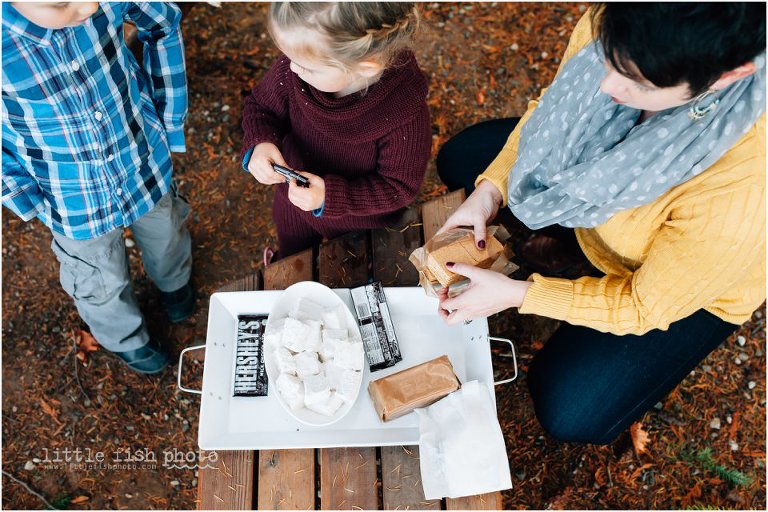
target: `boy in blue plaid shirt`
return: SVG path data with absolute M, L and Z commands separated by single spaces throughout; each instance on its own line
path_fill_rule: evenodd
M 141 251 L 145 269 L 161 291 L 161 299 L 171 321 L 181 321 L 193 313 L 196 297 L 191 284 L 191 239 L 184 223 L 190 208 L 176 192 L 172 182 L 171 152 L 185 152 L 183 125 L 187 113 L 186 80 L 179 10 L 174 4 L 157 2 L 115 3 L 18 3 L 3 3 L 2 38 L 2 204 L 26 221 L 38 217 L 53 233 L 52 248 L 60 263 L 61 283 L 100 344 L 117 355 L 134 370 L 143 373 L 158 373 L 170 362 L 167 350 L 150 337 L 133 291 L 122 230 L 130 226 Z M 123 42 L 123 21 L 134 22 L 144 51 L 142 68 Z

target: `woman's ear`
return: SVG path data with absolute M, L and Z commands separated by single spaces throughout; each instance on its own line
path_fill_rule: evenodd
M 727 87 L 733 83 L 756 72 L 756 67 L 754 63 L 750 61 L 727 72 L 723 73 L 719 79 L 715 83 L 710 86 L 710 89 L 715 90 L 721 90 Z
M 364 77 L 368 78 L 372 78 L 377 76 L 383 71 L 384 67 L 379 61 L 371 59 L 361 62 L 357 64 L 356 69 L 357 73 Z

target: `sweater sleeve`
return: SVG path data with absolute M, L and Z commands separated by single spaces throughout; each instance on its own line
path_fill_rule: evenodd
M 330 219 L 345 216 L 363 216 L 394 212 L 409 205 L 417 196 L 421 186 L 431 151 L 431 132 L 429 112 L 426 106 L 408 121 L 378 141 L 379 156 L 375 172 L 350 180 L 338 175 L 328 174 L 322 177 L 325 181 L 325 200 L 322 216 Z
M 711 198 L 700 198 L 674 210 L 655 238 L 645 260 L 639 268 L 623 275 L 607 275 L 601 278 L 585 277 L 573 281 L 546 277 L 536 274 L 519 311 L 541 315 L 615 334 L 642 334 L 654 328 L 666 330 L 671 323 L 706 307 L 737 283 L 760 257 L 764 257 L 765 235 L 765 187 L 754 183 L 731 188 Z M 765 165 L 754 158 L 742 165 Z
M 538 104 L 538 99 L 529 101 L 527 110 L 518 123 L 500 152 L 487 168 L 485 172 L 476 179 L 476 186 L 483 180 L 488 180 L 498 188 L 503 198 L 502 207 L 507 205 L 507 185 L 509 173 L 517 159 L 518 146 L 521 130 L 533 113 Z M 558 72 L 559 73 L 565 63 L 593 39 L 592 35 L 591 12 L 587 11 L 577 24 L 572 34 L 567 47 L 562 57 Z M 546 87 L 539 93 L 539 100 L 546 91 Z
M 256 85 L 244 102 L 242 118 L 242 127 L 244 132 L 241 159 L 250 154 L 253 148 L 257 145 L 264 142 L 270 142 L 280 147 L 283 138 L 290 130 L 290 123 L 288 109 L 289 68 L 290 62 L 287 57 L 281 56 L 267 72 L 260 83 Z M 247 169 L 247 160 L 244 165 Z

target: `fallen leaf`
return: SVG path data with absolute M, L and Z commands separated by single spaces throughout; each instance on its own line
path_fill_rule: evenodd
M 39 402 L 40 402 L 41 409 L 42 407 L 44 413 L 48 415 L 53 416 L 56 414 L 53 408 L 42 398 L 40 398 Z
M 50 416 L 56 423 L 60 425 L 62 423 L 58 419 L 56 410 L 50 405 L 41 397 L 39 401 L 41 408 L 45 414 Z
M 72 499 L 70 503 L 73 504 L 78 504 L 83 503 L 89 501 L 89 497 L 84 495 L 80 495 Z
M 647 463 L 634 470 L 632 474 L 630 476 L 629 480 L 632 481 L 636 480 L 641 475 L 643 471 L 650 468 L 654 466 L 656 464 L 651 463 Z
M 638 457 L 648 451 L 648 444 L 650 440 L 648 433 L 642 428 L 642 424 L 639 421 L 630 426 L 630 433 L 635 453 Z
M 97 351 L 100 345 L 88 331 L 80 330 L 76 336 L 77 349 L 76 358 L 86 366 L 88 362 L 88 358 L 87 354 L 90 352 Z

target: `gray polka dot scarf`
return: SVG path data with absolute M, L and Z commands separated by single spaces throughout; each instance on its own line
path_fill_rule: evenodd
M 532 229 L 558 224 L 568 227 L 593 227 L 601 224 L 618 212 L 650 203 L 671 188 L 696 176 L 713 164 L 749 130 L 766 110 L 765 52 L 756 59 L 757 72 L 708 97 L 702 107 L 719 97 L 720 104 L 701 120 L 693 121 L 688 117 L 689 104 L 658 113 L 641 124 L 636 123 L 642 111 L 615 103 L 598 88 L 604 73 L 604 58 L 599 43 L 593 42 L 568 61 L 542 98 L 533 114 L 521 131 L 517 160 L 510 172 L 508 183 L 508 204 L 514 215 Z

